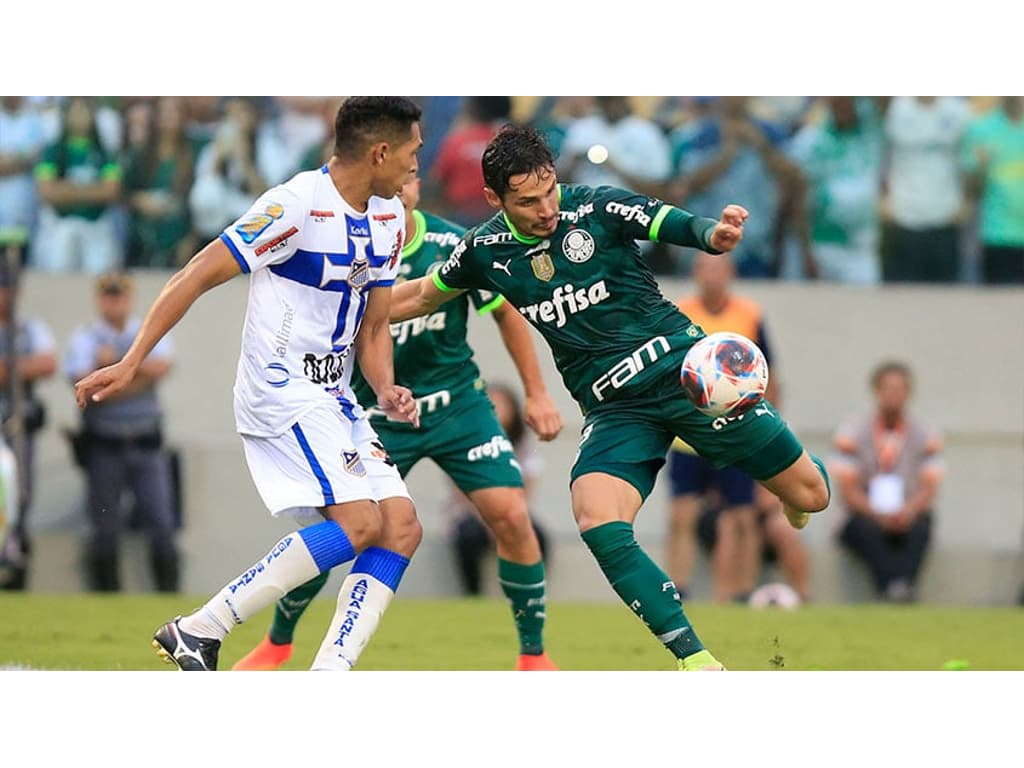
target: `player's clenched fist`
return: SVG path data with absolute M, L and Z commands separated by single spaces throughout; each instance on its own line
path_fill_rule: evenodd
M 408 422 L 419 428 L 419 416 L 418 405 L 410 390 L 404 386 L 393 385 L 378 393 L 378 406 L 390 420 Z
M 719 251 L 726 252 L 734 250 L 741 240 L 743 235 L 742 226 L 749 216 L 748 211 L 740 206 L 732 204 L 724 208 L 719 222 L 711 234 L 710 241 L 711 246 Z
M 541 441 L 552 441 L 558 435 L 562 428 L 562 419 L 557 407 L 552 399 L 545 394 L 526 397 L 524 419 L 527 424 L 538 436 Z

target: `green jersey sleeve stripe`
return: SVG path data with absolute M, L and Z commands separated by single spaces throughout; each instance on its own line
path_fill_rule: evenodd
M 402 258 L 404 259 L 415 254 L 423 243 L 427 229 L 427 225 L 425 215 L 417 209 L 412 211 L 412 217 L 416 224 L 416 232 L 412 239 L 406 243 L 402 251 Z
M 480 316 L 490 313 L 500 306 L 505 300 L 504 296 L 499 294 L 496 298 L 477 310 L 477 314 Z
M 672 205 L 663 205 L 653 219 L 649 232 L 649 239 L 656 242 L 658 240 L 658 236 L 662 223 L 669 213 L 670 211 L 674 209 Z
M 432 280 L 435 286 L 441 291 L 446 293 L 453 292 L 459 289 L 451 288 L 444 284 L 439 275 L 439 272 L 436 271 L 432 273 Z

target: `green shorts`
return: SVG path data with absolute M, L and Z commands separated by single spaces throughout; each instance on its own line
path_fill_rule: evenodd
M 522 474 L 511 443 L 500 425 L 492 404 L 483 391 L 467 390 L 459 394 L 440 412 L 434 414 L 417 429 L 408 425 L 376 418 L 370 420 L 403 479 L 422 458 L 432 459 L 453 481 L 463 493 L 494 487 L 523 487 Z
M 642 397 L 612 401 L 589 412 L 585 420 L 570 482 L 587 473 L 600 472 L 619 477 L 634 486 L 644 499 L 649 495 L 675 436 L 679 436 L 715 467 L 735 466 L 758 480 L 770 478 L 794 463 L 804 449 L 773 406 L 765 401 L 743 415 L 714 419 L 697 411 L 682 393 L 674 368 L 666 375 L 653 392 L 649 390 Z

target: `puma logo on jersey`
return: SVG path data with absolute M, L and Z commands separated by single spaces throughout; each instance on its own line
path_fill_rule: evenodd
M 510 258 L 503 264 L 496 261 L 492 261 L 492 269 L 504 271 L 510 278 L 511 276 L 509 266 L 512 259 Z

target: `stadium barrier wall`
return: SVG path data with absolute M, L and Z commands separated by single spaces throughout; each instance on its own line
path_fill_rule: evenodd
M 808 448 L 825 455 L 835 426 L 851 412 L 871 406 L 867 375 L 874 364 L 890 356 L 908 361 L 918 379 L 913 408 L 945 432 L 947 473 L 937 504 L 932 549 L 925 565 L 921 598 L 932 603 L 1008 604 L 1017 596 L 1024 569 L 1024 290 L 1009 288 L 899 286 L 875 288 L 748 281 L 736 288 L 762 303 L 775 356 L 772 372 L 781 381 L 781 411 Z M 184 479 L 183 590 L 196 595 L 212 592 L 262 554 L 288 527 L 267 514 L 249 478 L 233 423 L 232 392 L 248 283 L 241 277 L 203 297 L 173 332 L 177 364 L 162 388 L 169 442 L 180 449 Z M 76 591 L 84 588 L 80 564 L 84 528 L 83 483 L 61 431 L 77 423 L 71 383 L 61 374 L 38 388 L 49 409 L 49 421 L 37 445 L 36 500 L 32 517 L 37 544 L 30 583 L 39 591 Z M 616 600 L 576 533 L 570 512 L 567 480 L 583 418 L 561 384 L 547 348 L 536 336 L 544 375 L 567 423 L 560 438 L 534 447 L 546 464 L 532 507 L 555 544 L 549 583 L 552 600 Z M 450 521 L 444 514 L 447 480 L 433 465 L 420 465 L 407 478 L 425 529 L 425 540 L 402 585 L 403 596 L 444 596 L 457 594 L 456 572 L 446 544 Z M 55 334 L 62 358 L 74 325 L 94 317 L 93 281 L 84 275 L 48 275 L 26 273 L 20 300 L 21 311 L 44 317 Z M 836 548 L 834 535 L 839 516 L 834 506 L 814 519 L 803 534 L 810 551 L 815 599 L 824 603 L 866 599 L 871 595 L 863 569 Z M 516 382 L 515 372 L 490 318 L 473 318 L 469 335 L 485 378 Z M 655 555 L 661 555 L 667 523 L 667 484 L 662 477 L 637 519 L 637 536 Z M 126 590 L 150 589 L 143 541 L 128 537 L 124 567 Z M 149 272 L 137 274 L 137 308 L 143 312 L 170 274 Z M 661 279 L 662 292 L 673 300 L 692 289 L 686 280 Z M 694 592 L 698 599 L 711 595 L 707 565 L 701 562 Z

